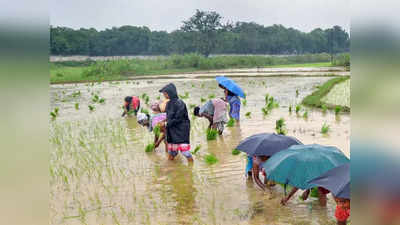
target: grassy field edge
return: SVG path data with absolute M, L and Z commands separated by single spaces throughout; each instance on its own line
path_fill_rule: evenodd
M 345 76 L 341 77 L 336 77 L 329 80 L 322 85 L 315 91 L 311 94 L 307 96 L 302 100 L 302 104 L 311 107 L 321 108 L 323 106 L 321 105 L 326 105 L 328 109 L 333 109 L 337 106 L 336 105 L 328 104 L 321 101 L 322 98 L 329 93 L 330 90 L 337 84 L 345 81 L 351 78 L 349 77 L 351 76 Z M 346 106 L 341 106 L 343 111 L 346 112 L 350 112 L 350 107 Z

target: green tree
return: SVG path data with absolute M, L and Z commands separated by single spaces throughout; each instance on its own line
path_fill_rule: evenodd
M 216 12 L 212 11 L 204 11 L 196 10 L 196 13 L 190 18 L 186 21 L 183 21 L 183 25 L 181 28 L 182 31 L 191 33 L 195 33 L 194 38 L 195 36 L 196 49 L 197 51 L 207 57 L 208 57 L 211 52 L 215 48 L 217 40 L 217 33 L 224 30 L 224 26 L 221 22 L 222 17 Z

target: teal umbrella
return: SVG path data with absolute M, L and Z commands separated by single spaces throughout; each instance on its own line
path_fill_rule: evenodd
M 263 165 L 267 175 L 267 179 L 283 184 L 287 184 L 302 189 L 309 189 L 315 186 L 307 182 L 312 179 L 316 178 L 331 169 L 351 161 L 337 148 L 332 146 L 324 146 L 316 144 L 311 145 L 294 145 L 285 150 L 279 152 L 273 155 Z

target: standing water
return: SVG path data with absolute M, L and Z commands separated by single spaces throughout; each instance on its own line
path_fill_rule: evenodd
M 212 141 L 207 141 L 205 131 L 209 125 L 207 119 L 192 117 L 193 106 L 202 104 L 201 98 L 207 99 L 210 94 L 223 98 L 223 93 L 214 79 L 160 79 L 79 84 L 52 85 L 50 89 L 51 101 L 51 109 L 59 108 L 58 115 L 50 123 L 50 142 L 52 147 L 50 162 L 50 212 L 51 224 L 324 224 L 335 224 L 334 212 L 335 204 L 330 196 L 327 208 L 319 207 L 317 199 L 311 198 L 305 201 L 299 200 L 300 192 L 291 199 L 286 207 L 279 204 L 284 192 L 279 184 L 274 187 L 272 193 L 260 191 L 244 174 L 246 159 L 244 154 L 232 155 L 232 151 L 240 141 L 253 134 L 263 132 L 275 132 L 275 121 L 281 118 L 285 119 L 287 135 L 294 136 L 306 144 L 316 143 L 337 146 L 349 157 L 350 117 L 346 114 L 337 116 L 332 112 L 323 113 L 317 110 L 303 108 L 297 115 L 294 108 L 307 95 L 330 78 L 326 77 L 265 77 L 263 78 L 234 78 L 247 94 L 246 107 L 242 103 L 240 124 L 226 128 L 223 135 Z M 183 99 L 187 105 L 191 120 L 191 140 L 192 150 L 197 146 L 202 146 L 194 157 L 195 163 L 189 166 L 183 156 L 179 156 L 173 161 L 168 162 L 163 143 L 154 153 L 145 153 L 145 146 L 153 141 L 153 136 L 144 128 L 138 125 L 135 117 L 121 118 L 123 100 L 124 96 L 148 94 L 151 102 L 164 97 L 157 91 L 169 82 L 174 82 L 180 95 L 188 94 L 188 98 Z M 267 93 L 275 98 L 279 104 L 279 108 L 273 109 L 267 116 L 260 110 L 265 104 L 265 97 Z M 209 165 L 204 161 L 205 154 L 214 154 L 218 159 L 217 164 Z M 321 134 L 321 127 L 325 123 L 330 126 L 329 134 Z M 308 109 L 308 119 L 301 116 Z M 102 104 L 95 97 L 106 99 Z M 291 114 L 288 110 L 290 104 L 293 109 Z M 149 108 L 142 100 L 142 106 Z

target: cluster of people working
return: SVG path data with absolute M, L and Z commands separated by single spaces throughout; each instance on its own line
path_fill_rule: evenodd
M 187 108 L 185 102 L 179 98 L 176 87 L 173 83 L 169 83 L 158 91 L 164 95 L 164 100 L 159 101 L 151 104 L 151 114 L 147 114 L 140 112 L 141 105 L 139 96 L 129 96 L 124 99 L 124 111 L 122 116 L 133 114 L 137 116 L 137 122 L 141 125 L 147 128 L 149 132 L 153 132 L 156 128 L 160 131 L 155 135 L 154 142 L 155 149 L 159 147 L 161 143 L 165 143 L 165 150 L 168 154 L 168 159 L 173 160 L 180 153 L 187 159 L 189 163 L 193 163 L 193 157 L 191 153 L 190 136 L 190 122 Z M 243 141 L 238 145 L 237 149 L 246 153 L 248 158 L 245 173 L 248 178 L 253 180 L 257 186 L 263 190 L 267 190 L 276 185 L 277 181 L 282 181 L 275 174 L 274 169 L 278 171 L 279 167 L 275 162 L 284 160 L 273 158 L 285 157 L 285 149 L 293 145 L 300 145 L 304 146 L 302 150 L 318 148 L 320 146 L 303 145 L 297 139 L 282 135 L 272 134 L 258 134 L 250 137 Z M 206 118 L 209 122 L 209 129 L 215 129 L 221 136 L 228 121 L 227 115 L 238 122 L 240 121 L 240 112 L 241 102 L 239 97 L 245 97 L 241 88 L 228 78 L 224 77 L 217 77 L 217 80 L 224 93 L 224 98 L 216 98 L 208 100 L 204 105 L 194 107 L 193 112 L 194 116 Z M 347 224 L 347 220 L 350 215 L 350 200 L 349 193 L 343 194 L 343 188 L 338 190 L 331 188 L 332 184 L 328 182 L 321 184 L 314 180 L 314 185 L 294 185 L 286 181 L 289 178 L 285 178 L 286 180 L 278 183 L 284 184 L 286 193 L 286 185 L 291 184 L 292 188 L 289 194 L 284 197 L 281 201 L 281 205 L 286 205 L 290 198 L 300 189 L 305 189 L 300 198 L 306 200 L 311 192 L 315 192 L 318 197 L 320 205 L 324 207 L 327 203 L 327 194 L 331 192 L 337 204 L 335 215 L 339 225 Z M 260 174 L 264 176 L 264 181 L 261 181 Z

